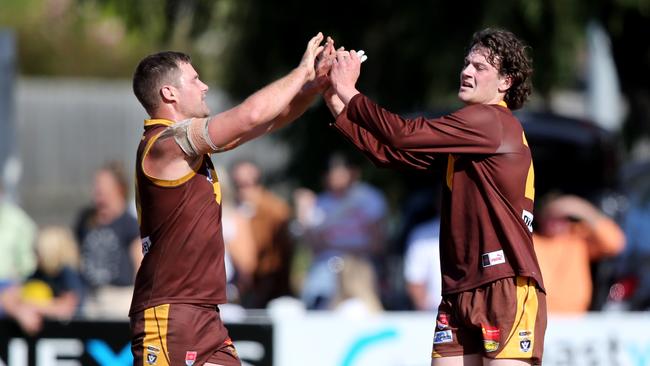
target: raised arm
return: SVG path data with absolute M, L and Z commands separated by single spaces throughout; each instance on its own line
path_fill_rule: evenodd
M 320 46 L 324 36 L 320 33 L 309 41 L 307 48 L 299 65 L 287 75 L 259 90 L 247 98 L 240 104 L 231 109 L 210 118 L 207 125 L 208 135 L 213 145 L 219 151 L 227 150 L 272 130 L 275 124 L 290 121 L 302 114 L 312 99 L 309 91 L 299 94 L 307 84 L 315 79 L 315 59 L 324 47 Z M 204 147 L 199 153 L 211 152 L 209 148 Z M 284 112 L 284 116 L 278 117 Z
M 378 167 L 391 167 L 417 169 L 423 170 L 433 167 L 435 160 L 434 154 L 422 154 L 400 150 L 389 145 L 382 141 L 370 132 L 357 124 L 349 120 L 346 116 L 345 109 L 339 115 L 335 122 L 331 126 L 337 130 L 349 141 L 353 144 Z
M 320 45 L 323 39 L 322 33 L 317 33 L 308 43 L 299 65 L 285 76 L 273 82 L 254 93 L 237 106 L 211 117 L 198 117 L 176 122 L 155 139 L 150 149 L 143 159 L 143 168 L 148 174 L 162 180 L 174 180 L 192 171 L 204 154 L 229 150 L 245 142 L 270 131 L 298 117 L 310 103 L 311 95 L 318 92 L 313 88 L 317 87 L 315 65 L 316 59 L 323 49 Z M 191 100 L 182 100 L 173 93 L 179 91 L 173 85 L 165 86 L 166 102 L 161 108 L 167 108 L 156 112 L 157 117 L 179 121 L 189 114 L 182 109 L 187 107 Z M 195 89 L 200 87 L 204 94 L 208 87 L 198 80 L 198 74 L 190 72 L 188 84 L 196 84 Z
M 332 37 L 327 37 L 327 40 L 322 51 L 318 55 L 315 62 L 315 78 L 304 85 L 299 93 L 294 98 L 285 110 L 280 113 L 272 122 L 272 126 L 271 130 L 275 130 L 282 127 L 298 118 L 312 103 L 317 95 L 323 92 L 329 85 L 329 79 L 328 74 L 331 68 L 335 56 L 334 43 Z
M 496 152 L 501 138 L 500 126 L 493 121 L 498 120 L 494 107 L 481 105 L 466 107 L 451 114 L 437 119 L 418 118 L 406 119 L 379 106 L 357 90 L 356 85 L 360 72 L 361 59 L 356 51 L 338 50 L 330 75 L 332 92 L 325 95 L 327 104 L 333 114 L 338 117 L 345 106 L 346 118 L 368 131 L 387 145 L 405 151 L 421 153 L 426 151 L 433 154 L 464 153 L 481 153 L 488 154 Z
M 316 73 L 315 65 L 316 59 L 323 49 L 320 45 L 323 39 L 322 33 L 318 33 L 308 43 L 300 64 L 286 75 L 252 94 L 237 106 L 211 117 L 190 119 L 170 126 L 156 142 L 152 150 L 152 155 L 156 156 L 158 152 L 168 160 L 172 160 L 182 165 L 180 159 L 190 162 L 207 153 L 226 151 L 276 128 L 298 117 L 307 107 L 317 92 L 315 85 Z
M 377 167 L 392 167 L 418 169 L 428 169 L 434 164 L 434 156 L 405 151 L 399 149 L 392 146 L 380 135 L 374 133 L 349 119 L 346 107 L 352 98 L 359 93 L 355 86 L 360 72 L 361 59 L 356 51 L 347 51 L 343 48 L 339 48 L 333 56 L 333 63 L 330 75 L 330 85 L 322 95 L 331 113 L 336 119 L 332 126 L 369 158 Z
M 626 240 L 623 231 L 615 221 L 608 217 L 595 206 L 585 199 L 572 195 L 566 195 L 557 198 L 548 203 L 543 211 L 546 216 L 555 217 L 569 218 L 577 224 L 573 229 L 576 234 L 582 236 L 589 244 L 588 248 L 590 257 L 593 260 L 605 257 L 613 256 L 621 252 L 624 248 Z

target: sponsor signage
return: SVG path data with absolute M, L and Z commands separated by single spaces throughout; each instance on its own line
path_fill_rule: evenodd
M 0 318 L 0 366 L 133 366 L 133 360 L 130 348 L 130 332 L 128 322 L 84 321 L 74 321 L 67 323 L 45 322 L 43 329 L 36 337 L 25 336 L 13 321 Z M 257 366 L 271 366 L 273 358 L 273 329 L 271 323 L 238 323 L 226 325 L 244 365 Z M 146 363 L 155 364 L 157 356 L 156 350 L 147 353 Z M 186 365 L 191 365 L 196 355 L 188 352 L 185 358 Z

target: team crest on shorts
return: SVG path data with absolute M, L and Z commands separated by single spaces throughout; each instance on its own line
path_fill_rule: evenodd
M 498 327 L 493 327 L 482 323 L 482 329 L 484 344 L 484 348 L 486 352 L 493 352 L 498 350 L 499 346 L 500 336 L 500 332 Z
M 532 332 L 529 330 L 520 330 L 518 334 L 519 334 L 520 342 L 519 340 L 520 351 L 526 353 L 530 351 L 531 350 L 532 342 L 531 338 Z
M 185 362 L 186 366 L 193 366 L 196 361 L 197 357 L 197 352 L 195 351 L 187 351 L 185 357 Z
M 151 365 L 155 365 L 157 361 L 158 355 L 160 351 L 157 347 L 150 345 L 146 346 L 147 351 L 146 358 L 147 364 Z

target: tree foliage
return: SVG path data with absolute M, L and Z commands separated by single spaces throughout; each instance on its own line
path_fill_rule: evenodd
M 365 50 L 370 58 L 364 65 L 359 88 L 396 113 L 430 109 L 446 110 L 458 105 L 454 97 L 466 45 L 474 31 L 490 26 L 511 29 L 530 44 L 535 68 L 535 93 L 542 102 L 557 88 L 575 87 L 584 81 L 580 71 L 584 33 L 588 20 L 599 19 L 610 33 L 623 89 L 630 104 L 630 117 L 625 127 L 630 141 L 641 136 L 650 136 L 650 84 L 646 70 L 650 69 L 650 47 L 645 35 L 650 34 L 650 6 L 647 0 L 625 0 L 567 1 L 563 0 L 409 1 L 380 0 L 365 2 L 334 0 L 324 3 L 294 0 L 265 1 L 261 0 L 3 0 L 0 24 L 16 28 L 19 38 L 22 73 L 114 77 L 129 77 L 137 60 L 153 51 L 170 48 L 190 52 L 205 79 L 222 87 L 236 99 L 242 98 L 286 72 L 297 64 L 309 37 L 319 31 L 333 36 L 339 45 Z M 302 122 L 284 131 L 281 136 L 290 142 L 295 152 L 291 168 L 301 181 L 312 186 L 318 184 L 318 172 L 331 151 L 349 147 L 326 126 L 331 118 L 323 105 L 306 112 Z

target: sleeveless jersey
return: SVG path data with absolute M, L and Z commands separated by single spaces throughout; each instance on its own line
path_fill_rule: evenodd
M 143 162 L 150 148 L 166 127 L 172 125 L 173 121 L 159 119 L 145 121 L 145 129 L 137 152 L 136 169 L 136 197 L 138 212 L 138 219 L 142 241 L 144 257 L 136 277 L 130 314 L 162 304 L 176 303 L 216 305 L 226 302 L 225 287 L 224 245 L 221 222 L 221 193 L 218 179 L 209 155 L 205 155 L 189 174 L 175 181 L 161 180 L 151 176 L 144 171 Z
M 380 107 L 362 94 L 354 96 L 333 125 L 377 165 L 402 168 L 431 169 L 438 165 L 434 161 L 444 159 L 447 168 L 443 175 L 443 196 L 441 214 L 440 252 L 443 294 L 465 291 L 502 278 L 519 276 L 532 277 L 543 291 L 542 277 L 532 243 L 532 229 L 534 194 L 534 172 L 531 155 L 521 124 L 505 105 L 469 105 L 451 114 L 435 119 L 418 118 L 407 120 Z

